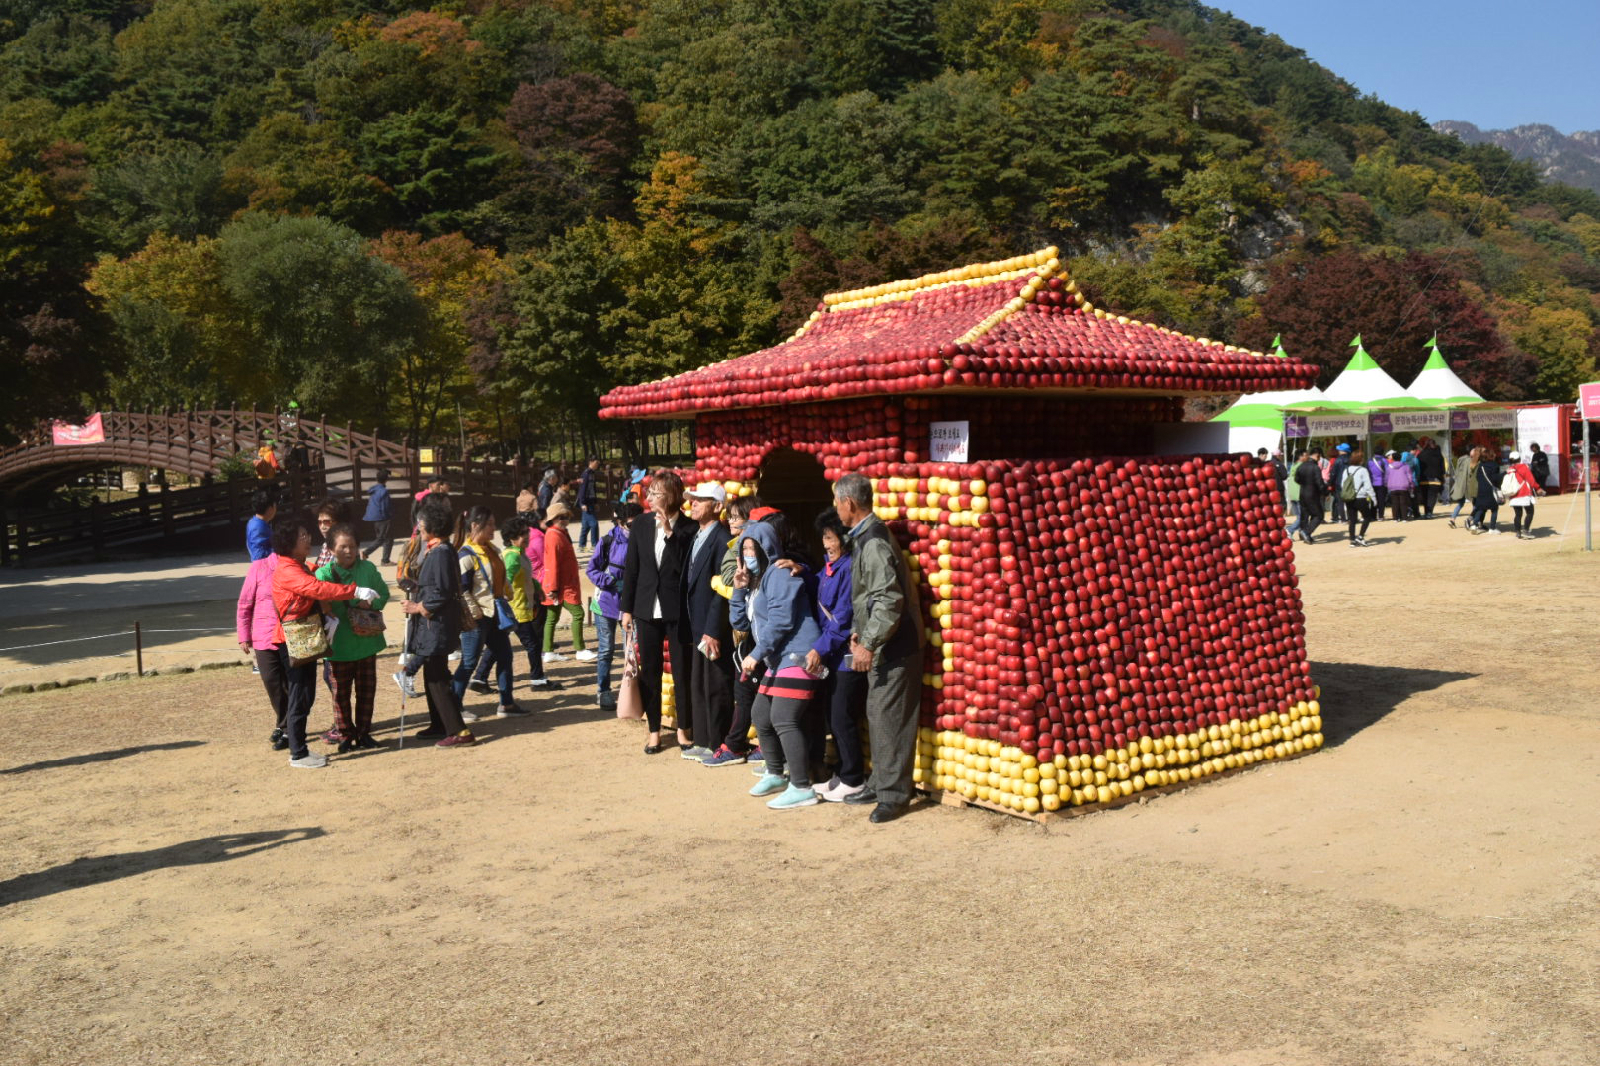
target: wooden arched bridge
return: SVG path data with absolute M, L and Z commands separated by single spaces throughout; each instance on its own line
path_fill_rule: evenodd
M 472 458 L 459 446 L 413 447 L 309 417 L 297 410 L 257 411 L 213 410 L 175 413 L 100 411 L 98 433 L 70 435 L 58 444 L 52 423 L 43 423 L 17 444 L 0 450 L 0 565 L 163 549 L 182 550 L 217 541 L 240 544 L 254 489 L 270 483 L 289 505 L 301 507 L 326 494 L 359 501 L 378 469 L 389 468 L 397 515 L 408 514 L 406 499 L 436 470 L 451 479 L 451 497 L 463 507 L 483 503 L 502 509 L 547 464 L 523 459 Z M 44 485 L 70 483 L 84 475 L 112 468 L 150 469 L 202 482 L 193 488 L 171 488 L 163 475 L 153 485 L 143 478 L 134 498 L 28 510 L 19 502 Z M 643 462 L 679 466 L 693 461 L 692 439 L 677 430 L 641 437 Z M 265 482 L 253 476 L 227 477 L 221 470 L 226 465 L 253 464 L 262 445 L 274 444 L 281 470 Z M 617 453 L 615 442 L 571 442 L 550 450 L 575 469 L 574 455 Z M 602 472 L 606 499 L 614 498 L 624 484 L 626 469 L 609 464 Z
M 0 564 L 146 549 L 158 543 L 242 526 L 250 513 L 250 498 L 259 484 L 271 484 L 290 504 L 301 505 L 322 494 L 358 497 L 378 468 L 392 469 L 391 489 L 403 497 L 423 474 L 416 450 L 369 433 L 307 417 L 297 411 L 216 410 L 169 413 L 107 411 L 98 414 L 98 433 L 57 443 L 52 423 L 43 423 L 17 444 L 0 450 L 0 501 L 5 507 Z M 15 505 L 19 494 L 42 484 L 69 482 L 87 473 L 118 467 L 160 471 L 154 492 L 142 477 L 135 497 L 64 509 L 28 510 Z M 253 476 L 230 478 L 220 472 L 226 464 L 253 464 L 262 445 L 274 446 L 282 470 L 264 481 Z M 168 489 L 167 474 L 202 482 L 192 488 Z
M 249 463 L 263 444 L 275 444 L 285 459 L 296 447 L 304 450 L 312 466 L 349 468 L 388 466 L 398 472 L 407 469 L 414 455 L 411 448 L 347 427 L 339 427 L 292 412 L 248 412 L 216 410 L 174 414 L 108 411 L 100 413 L 101 439 L 57 445 L 50 423 L 43 424 L 19 444 L 0 450 L 0 493 L 10 494 L 37 482 L 113 466 L 144 467 L 197 478 L 217 475 L 219 465 L 240 455 Z

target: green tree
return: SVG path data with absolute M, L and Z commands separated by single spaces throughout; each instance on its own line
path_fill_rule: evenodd
M 282 403 L 296 398 L 307 411 L 324 412 L 336 420 L 372 424 L 385 422 L 394 384 L 389 368 L 414 344 L 425 315 L 400 269 L 369 254 L 366 242 L 354 231 L 317 217 L 272 217 L 251 212 L 222 230 L 218 247 L 223 285 L 244 314 L 254 349 L 252 358 L 259 362 Z

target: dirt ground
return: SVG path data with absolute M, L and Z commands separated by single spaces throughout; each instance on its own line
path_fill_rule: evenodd
M 1298 549 L 1329 744 L 1325 750 L 1114 810 L 1039 826 L 991 813 L 924 805 L 891 826 L 869 826 L 861 809 L 827 806 L 776 815 L 745 795 L 750 774 L 641 755 L 642 728 L 603 717 L 572 663 L 556 674 L 575 683 L 524 719 L 480 723 L 481 747 L 447 752 L 417 743 L 336 759 L 326 771 L 291 771 L 265 743 L 271 721 L 257 681 L 242 670 L 116 682 L 3 699 L 0 741 L 0 1046 L 6 1063 L 573 1063 L 1020 1064 L 1592 1064 L 1600 1059 L 1600 692 L 1590 620 L 1600 558 L 1574 551 L 1563 501 L 1548 507 L 1540 540 L 1468 536 L 1436 522 L 1376 526 L 1374 548 L 1331 542 Z M 399 697 L 385 681 L 378 712 L 392 741 Z M 312 724 L 328 725 L 325 694 Z

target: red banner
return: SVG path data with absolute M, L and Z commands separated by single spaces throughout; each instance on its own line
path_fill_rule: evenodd
M 54 445 L 73 445 L 103 443 L 105 439 L 101 413 L 95 413 L 82 425 L 72 425 L 57 421 L 52 424 L 53 440 Z

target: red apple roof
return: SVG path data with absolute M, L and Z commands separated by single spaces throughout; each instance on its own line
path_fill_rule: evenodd
M 1053 247 L 1034 254 L 826 296 L 806 324 L 789 340 L 770 348 L 654 382 L 615 388 L 601 398 L 601 418 L 679 419 L 703 412 L 875 395 L 1020 389 L 1076 394 L 1100 392 L 1176 395 L 1233 394 L 1307 388 L 1317 380 L 1317 366 L 1185 335 L 1094 308 L 1065 274 Z

